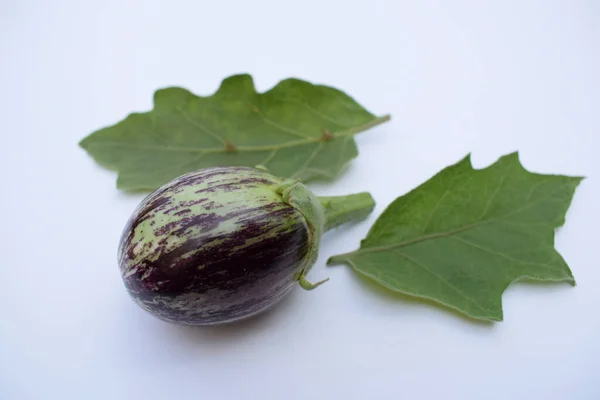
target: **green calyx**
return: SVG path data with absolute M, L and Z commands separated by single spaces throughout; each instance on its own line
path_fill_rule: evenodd
M 362 220 L 370 214 L 375 206 L 375 201 L 369 193 L 361 193 L 344 196 L 318 197 L 302 183 L 296 180 L 284 180 L 275 190 L 281 195 L 284 202 L 294 207 L 305 217 L 311 237 L 309 241 L 310 246 L 305 259 L 305 263 L 297 279 L 301 287 L 310 291 L 325 282 L 330 278 L 314 283 L 307 280 L 306 275 L 317 259 L 320 243 L 323 233 L 345 223 Z

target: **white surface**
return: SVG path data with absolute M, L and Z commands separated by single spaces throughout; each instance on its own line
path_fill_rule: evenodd
M 598 252 L 600 177 L 599 131 L 600 79 L 600 5 L 596 0 L 514 1 L 281 1 L 6 1 L 0 4 L 1 174 L 0 286 L 0 399 L 368 399 L 582 399 L 600 399 L 600 271 Z M 116 244 L 126 219 L 142 196 L 127 196 L 115 190 L 115 175 L 98 167 L 76 143 L 96 128 L 114 123 L 130 112 L 149 110 L 154 89 L 177 84 L 203 95 L 213 92 L 224 76 L 240 72 L 252 73 L 261 91 L 290 76 L 339 87 L 376 114 L 392 113 L 393 121 L 358 137 L 361 155 L 336 185 L 312 187 L 321 195 L 371 190 L 379 205 L 369 221 L 327 236 L 310 278 L 331 277 L 330 283 L 310 293 L 297 289 L 277 308 L 265 316 L 229 327 L 197 330 L 166 325 L 143 312 L 126 296 L 115 261 Z M 476 324 L 433 306 L 392 298 L 359 281 L 348 267 L 324 267 L 327 257 L 356 248 L 371 224 L 389 202 L 471 151 L 476 166 L 484 166 L 517 149 L 525 165 L 534 171 L 588 176 L 577 192 L 565 224 L 555 243 L 573 270 L 579 286 L 514 284 L 504 295 L 505 322 L 490 325 Z

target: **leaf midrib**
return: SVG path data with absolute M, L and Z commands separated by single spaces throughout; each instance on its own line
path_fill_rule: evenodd
M 424 241 L 444 237 L 448 237 L 464 231 L 494 222 L 502 221 L 509 217 L 521 212 L 535 204 L 536 204 L 551 197 L 562 190 L 564 188 L 560 188 L 551 192 L 548 196 L 542 197 L 504 215 L 499 217 L 483 221 L 479 221 L 462 227 L 443 232 L 438 232 L 422 236 L 404 241 L 399 243 L 381 246 L 362 248 L 350 253 L 345 254 L 345 256 L 356 254 L 368 253 L 389 250 L 403 247 Z
M 134 149 L 143 150 L 152 150 L 209 154 L 212 153 L 225 153 L 230 152 L 224 147 L 214 147 L 206 148 L 173 146 L 167 146 L 139 145 L 116 142 L 102 142 L 100 143 L 90 143 L 85 145 L 85 147 L 113 147 Z M 286 148 L 315 143 L 323 142 L 322 137 L 318 136 L 317 137 L 309 138 L 302 140 L 297 140 L 278 144 L 259 146 L 235 146 L 237 152 L 250 152 L 275 151 Z M 334 139 L 342 137 L 351 136 L 359 133 L 390 120 L 390 115 L 385 115 L 380 117 L 377 117 L 365 124 L 361 125 L 334 133 Z

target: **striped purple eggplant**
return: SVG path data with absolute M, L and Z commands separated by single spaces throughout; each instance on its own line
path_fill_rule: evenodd
M 243 167 L 213 167 L 180 176 L 147 196 L 136 209 L 126 225 L 119 244 L 118 261 L 125 286 L 136 303 L 156 317 L 169 322 L 191 325 L 207 325 L 233 321 L 254 315 L 272 306 L 291 290 L 296 282 L 306 289 L 312 289 L 321 283 L 312 284 L 304 277 L 316 260 L 322 233 L 345 222 L 364 218 L 374 209 L 374 201 L 368 193 L 346 196 L 317 198 L 308 188 L 299 182 L 277 178 L 264 169 Z

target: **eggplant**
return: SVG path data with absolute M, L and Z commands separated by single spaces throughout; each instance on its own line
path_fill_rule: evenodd
M 275 177 L 264 168 L 236 167 L 212 167 L 182 175 L 149 194 L 136 208 L 126 224 L 119 243 L 118 262 L 122 279 L 131 298 L 142 308 L 163 321 L 187 325 L 210 325 L 234 321 L 253 316 L 273 306 L 292 290 L 296 282 L 306 290 L 313 289 L 325 281 L 310 283 L 305 276 L 316 260 L 322 233 L 343 223 L 366 218 L 374 208 L 374 200 L 368 193 L 331 197 L 317 197 L 299 181 Z

